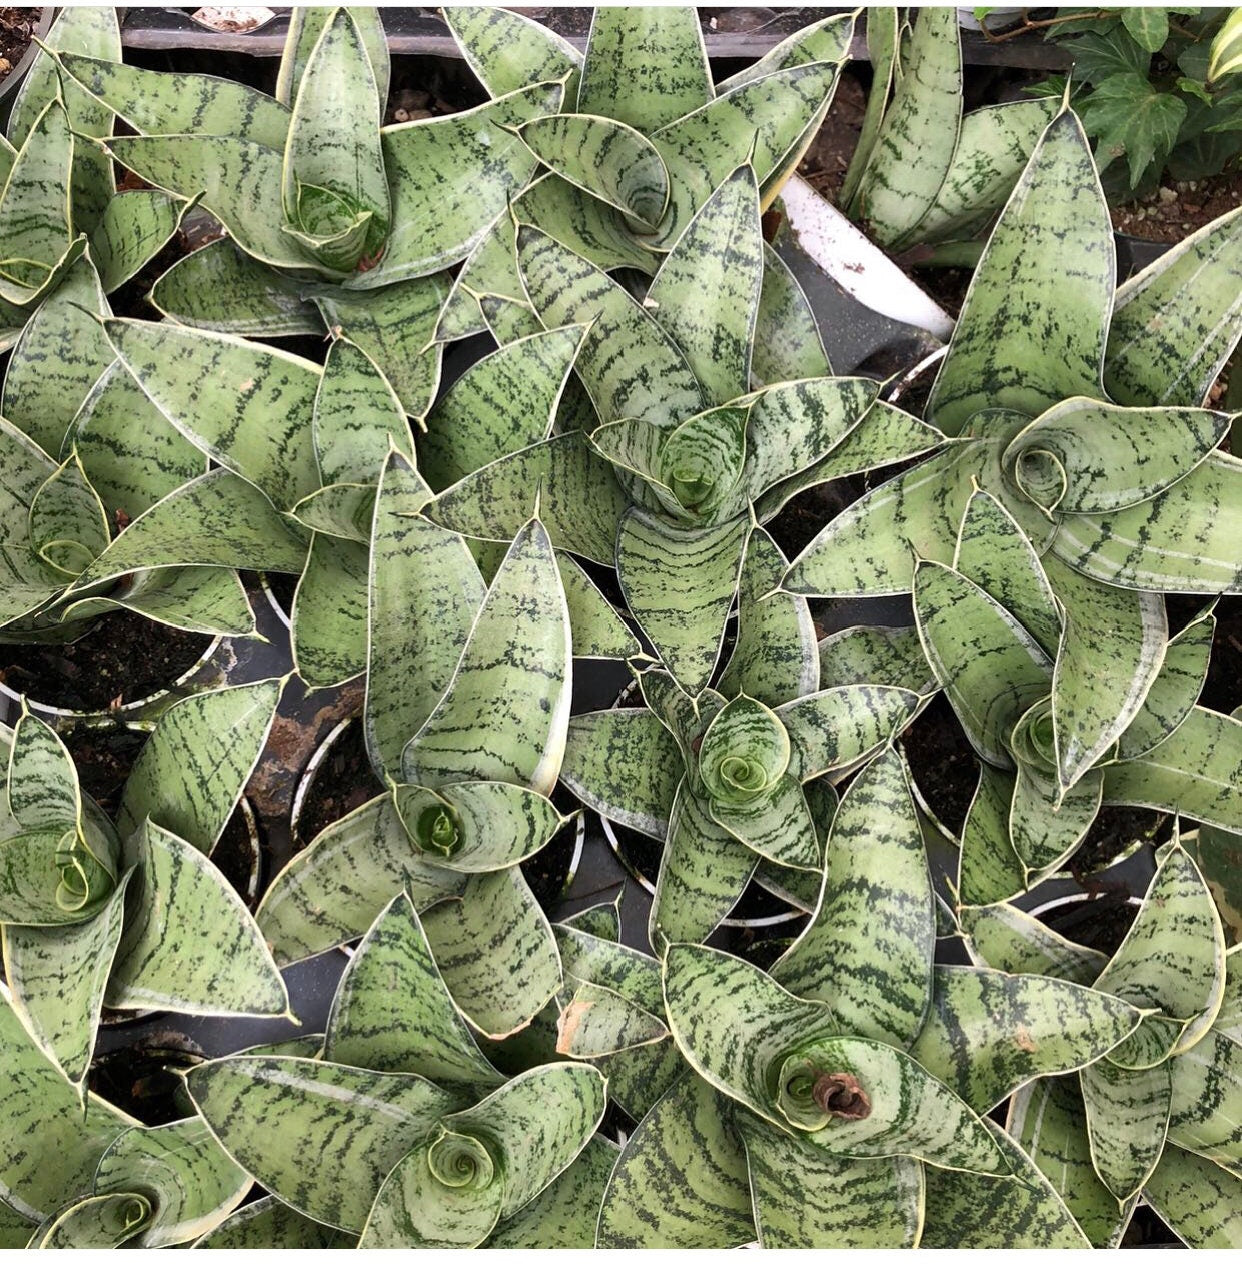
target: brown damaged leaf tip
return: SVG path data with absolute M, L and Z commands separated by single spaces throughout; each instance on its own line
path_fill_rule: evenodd
M 812 1099 L 823 1112 L 837 1118 L 849 1120 L 863 1119 L 870 1114 L 871 1106 L 869 1098 L 854 1075 L 847 1073 L 825 1073 L 816 1077 L 812 1090 Z

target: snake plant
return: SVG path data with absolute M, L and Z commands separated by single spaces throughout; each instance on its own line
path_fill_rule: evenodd
M 11 734 L 2 818 L 0 926 L 11 1009 L 61 1074 L 75 1087 L 83 1087 L 103 1009 L 177 1009 L 198 1014 L 280 1016 L 289 1014 L 287 993 L 254 921 L 210 857 L 267 738 L 282 683 L 267 681 L 189 696 L 168 710 L 141 751 L 124 789 L 115 822 L 82 790 L 72 758 L 56 732 L 26 711 Z

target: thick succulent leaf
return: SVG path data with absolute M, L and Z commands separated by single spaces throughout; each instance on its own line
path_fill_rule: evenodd
M 33 1040 L 75 1086 L 83 1085 L 94 1047 L 102 1010 L 105 986 L 121 935 L 127 878 L 123 878 L 103 908 L 83 924 L 30 927 L 7 924 L 2 929 L 4 966 L 13 1006 Z
M 907 688 L 919 695 L 926 695 L 938 688 L 935 677 L 927 664 L 917 630 L 913 625 L 901 627 L 858 625 L 832 633 L 818 641 L 821 689 L 852 685 L 889 685 Z
M 868 685 L 849 685 L 822 690 L 782 705 L 776 713 L 789 734 L 792 750 L 790 769 L 804 783 L 817 776 L 857 765 L 875 753 L 897 734 L 920 702 L 918 694 L 900 687 Z
M 602 1060 L 626 1050 L 655 1043 L 669 1037 L 668 1028 L 658 1016 L 649 1013 L 610 988 L 571 979 L 567 982 L 567 992 L 572 988 L 572 997 L 565 995 L 558 1019 L 557 1053 L 575 1059 Z
M 1169 1145 L 1144 1190 L 1144 1199 L 1175 1234 L 1192 1248 L 1237 1248 L 1242 1242 L 1242 1179 L 1202 1158 Z
M 288 509 L 321 486 L 315 460 L 312 417 L 322 369 L 304 359 L 225 334 L 206 333 L 173 325 L 114 319 L 105 325 L 119 356 L 148 397 L 197 447 L 265 492 L 278 509 Z M 280 421 L 279 429 L 272 429 L 273 418 Z
M 1063 611 L 1063 629 L 1053 678 L 1052 699 L 1059 780 L 1063 789 L 1069 790 L 1108 752 L 1138 713 L 1160 668 L 1169 637 L 1163 601 L 1158 594 L 1111 588 L 1070 569 L 1050 554 L 1045 567 Z
M 656 426 L 673 427 L 709 405 L 689 363 L 650 312 L 623 287 L 598 268 L 535 227 L 522 226 L 518 236 L 518 258 L 527 295 L 546 328 L 579 322 L 588 326 L 574 367 L 586 388 L 602 422 L 632 417 L 642 419 Z
M 238 1209 L 212 1230 L 194 1243 L 193 1248 L 210 1250 L 351 1248 L 355 1246 L 355 1237 L 324 1225 L 299 1212 L 274 1196 L 266 1196 Z
M 1242 1043 L 1218 1032 L 1210 1031 L 1200 1043 L 1170 1060 L 1172 1096 L 1168 1139 L 1177 1145 L 1214 1161 L 1242 1177 Z
M 213 690 L 184 698 L 167 710 L 133 766 L 122 794 L 117 823 L 122 839 L 135 834 L 147 818 L 207 855 L 211 854 L 266 744 L 284 683 L 279 678 Z
M 1123 760 L 1133 759 L 1151 750 L 1180 726 L 1193 709 L 1205 681 L 1215 632 L 1215 618 L 1209 610 L 1198 616 L 1170 641 L 1164 651 L 1162 662 L 1139 711 L 1119 740 L 1118 757 Z
M 696 110 L 715 96 L 697 10 L 688 6 L 600 8 L 595 11 L 581 73 L 577 110 L 623 121 L 643 133 L 650 133 Z
M 300 573 L 307 549 L 260 490 L 229 470 L 214 470 L 175 489 L 130 524 L 77 580 L 76 591 L 80 593 L 104 581 L 160 565 L 212 566 Z
M 1116 1247 L 1126 1229 L 1135 1201 L 1119 1209 L 1118 1202 L 1100 1179 L 1092 1162 L 1081 1090 L 1073 1076 L 1044 1078 L 1024 1086 L 1012 1097 L 1007 1123 L 1007 1131 L 1047 1178 L 1094 1246 L 1103 1248 Z
M 887 747 L 851 784 L 838 809 L 829 835 L 822 894 L 810 924 L 772 968 L 773 977 L 796 995 L 828 1004 L 843 1031 L 906 1048 L 918 1037 L 930 998 L 935 936 L 934 901 L 921 828 L 904 763 L 896 750 Z
M 146 616 L 160 623 L 188 631 L 230 636 L 252 637 L 256 634 L 255 617 L 245 589 L 235 571 L 225 568 L 189 567 L 135 572 L 115 587 L 107 596 L 85 597 L 66 606 L 61 613 L 62 621 L 75 622 L 122 609 Z
M 291 619 L 291 631 L 297 675 L 310 687 L 329 687 L 339 685 L 367 671 L 368 596 L 368 552 L 364 546 L 328 535 L 314 534 L 305 567 L 297 583 Z
M 312 438 L 322 485 L 354 483 L 374 484 L 392 447 L 411 457 L 414 453 L 413 439 L 401 405 L 390 383 L 364 350 L 347 339 L 337 339 L 329 349 L 315 397 L 312 422 Z
M 576 102 L 577 72 L 583 57 L 574 47 L 544 26 L 521 14 L 497 7 L 461 5 L 445 9 L 444 17 L 467 64 L 493 98 L 535 82 L 566 79 L 566 102 Z
M 751 523 L 743 518 L 704 528 L 682 528 L 636 507 L 629 509 L 620 523 L 616 553 L 617 569 L 628 607 L 670 671 L 691 695 L 704 689 L 718 661 L 727 615 L 734 601 Z
M 563 391 L 583 334 L 580 327 L 571 326 L 538 333 L 506 345 L 472 365 L 453 385 L 427 416 L 427 432 L 419 440 L 420 471 L 437 492 L 496 460 L 549 438 Z
M 448 994 L 411 899 L 403 894 L 393 899 L 355 949 L 332 1004 L 324 1044 L 324 1056 L 332 1062 L 384 1072 L 408 1072 L 422 1076 L 456 1091 L 457 1087 L 495 1084 L 500 1076 L 483 1055 Z
M 479 779 L 518 784 L 548 795 L 556 781 L 564 753 L 572 685 L 571 644 L 568 611 L 551 542 L 542 524 L 535 517 L 518 534 L 489 587 L 444 696 L 401 753 L 401 770 L 407 782 L 432 787 L 459 780 Z
M 324 830 L 274 877 L 255 916 L 279 965 L 288 965 L 363 935 L 386 905 L 404 889 L 420 909 L 455 895 L 463 888 L 466 879 L 446 866 L 431 861 L 411 845 L 389 794 L 364 804 Z
M 597 1244 L 607 1248 L 696 1248 L 736 1246 L 756 1239 L 745 1151 L 733 1123 L 732 1103 L 698 1076 L 690 1072 L 679 1079 L 651 1108 L 624 1146 L 605 1191 L 599 1217 Z
M 1214 1030 L 1242 1045 L 1242 944 L 1229 949 L 1226 955 L 1226 989 L 1221 1008 L 1213 1025 Z
M 341 1230 L 361 1233 L 372 1201 L 388 1172 L 409 1150 L 428 1136 L 439 1118 L 452 1109 L 452 1100 L 432 1083 L 418 1076 L 374 1072 L 322 1061 L 276 1056 L 235 1056 L 204 1063 L 188 1072 L 185 1084 L 196 1107 L 231 1157 L 277 1197 L 311 1218 Z
M 786 381 L 830 376 L 832 372 L 815 316 L 798 280 L 776 251 L 764 243 L 764 271 L 751 355 L 751 374 L 754 384 L 765 385 Z
M 918 1162 L 897 1156 L 874 1160 L 852 1159 L 831 1155 L 810 1142 L 788 1134 L 741 1111 L 737 1119 L 744 1146 L 759 1238 L 764 1249 L 865 1247 L 870 1249 L 914 1247 L 923 1224 L 923 1176 Z
M 689 781 L 681 781 L 668 820 L 668 831 L 649 923 L 649 936 L 652 948 L 659 954 L 668 943 L 703 941 L 724 920 L 743 893 L 754 872 L 757 860 L 754 852 L 731 835 L 713 819 L 704 800 L 694 794 Z
M 765 859 L 783 866 L 817 872 L 822 862 L 818 836 L 812 815 L 797 778 L 784 774 L 760 800 L 752 804 L 737 806 L 712 799 L 709 807 L 712 818 L 741 843 Z
M 652 957 L 621 944 L 618 939 L 588 934 L 565 922 L 555 926 L 563 964 L 567 975 L 584 982 L 611 989 L 653 1017 L 661 1017 L 664 1009 L 660 966 Z
M 1003 1178 L 949 1172 L 930 1166 L 925 1167 L 926 1217 L 919 1248 L 942 1249 L 1040 1248 L 1054 1250 L 1091 1247 L 1063 1196 L 1016 1141 L 991 1126 L 1011 1162 L 1014 1176 Z
M 1115 401 L 1131 405 L 1170 404 L 1196 406 L 1203 401 L 1238 338 L 1242 307 L 1239 302 L 1239 280 L 1242 275 L 1242 214 L 1234 210 L 1195 231 L 1117 289 L 1104 366 L 1104 384 Z
M 716 686 L 721 694 L 730 697 L 742 692 L 774 708 L 820 689 L 820 662 L 815 628 L 807 601 L 779 590 L 780 583 L 789 563 L 772 537 L 760 527 L 751 531 L 739 582 L 738 623 L 737 637 L 725 669 Z
M 676 743 L 655 714 L 647 709 L 619 709 L 571 717 L 560 781 L 579 799 L 611 821 L 663 840 L 683 767 Z
M 552 930 L 518 868 L 469 876 L 459 895 L 421 915 L 426 935 L 451 997 L 467 1020 L 484 1036 L 501 1040 L 526 1027 L 559 989 L 562 979 L 561 962 Z
M 359 278 L 359 285 L 369 288 L 430 274 L 466 257 L 506 206 L 510 198 L 525 186 L 537 169 L 536 157 L 521 141 L 515 129 L 529 119 L 555 113 L 561 104 L 563 84 L 549 81 L 521 89 L 476 108 L 449 116 L 389 126 L 382 130 L 384 158 L 392 194 L 392 226 L 380 265 Z
M 760 58 L 742 70 L 717 84 L 717 92 L 725 92 L 775 71 L 812 62 L 843 61 L 848 57 L 851 40 L 853 36 L 856 13 L 843 13 L 806 25 L 776 45 Z
M 290 512 L 291 516 L 306 529 L 343 540 L 353 541 L 362 546 L 370 546 L 377 484 L 363 482 L 331 484 L 320 489 L 299 501 Z
M 981 1113 L 992 1109 L 1023 1083 L 1037 1076 L 1074 1071 L 1097 1059 L 1133 1032 L 1142 1015 L 1124 1000 L 1077 984 L 1034 974 L 1010 974 L 938 964 L 928 1020 L 910 1052 L 912 1056 Z
M 569 614 L 574 659 L 628 659 L 640 653 L 641 645 L 629 626 L 582 565 L 562 550 L 557 549 L 556 557 Z M 504 546 L 492 545 L 492 549 L 500 549 L 503 556 Z
M 28 517 L 29 544 L 45 562 L 71 579 L 81 574 L 109 543 L 108 519 L 97 494 L 90 485 L 76 454 L 71 452 L 68 458 L 47 480 L 36 494 L 31 504 Z
M 1168 1066 L 1126 1071 L 1102 1060 L 1082 1071 L 1081 1083 L 1093 1163 L 1102 1181 L 1119 1200 L 1125 1202 L 1141 1189 L 1161 1157 L 1169 1123 L 1171 1096 L 1171 1080 Z
M 509 541 L 530 515 L 532 492 L 540 492 L 540 516 L 555 546 L 611 567 L 618 524 L 629 506 L 629 498 L 618 483 L 611 464 L 592 449 L 579 433 L 552 437 L 486 465 L 439 495 L 427 511 L 434 520 L 465 535 L 493 541 Z
M 723 404 L 747 392 L 750 386 L 751 356 L 764 272 L 763 241 L 759 209 L 759 193 L 753 169 L 744 165 L 731 174 L 701 207 L 669 253 L 648 290 L 645 305 L 683 353 L 711 403 Z
M 739 958 L 703 947 L 675 945 L 668 952 L 665 969 L 665 994 L 670 1026 L 689 1063 L 722 1092 L 787 1131 L 801 1130 L 801 1135 L 829 1153 L 869 1157 L 905 1154 L 945 1167 L 1002 1175 L 1008 1171 L 1007 1160 L 991 1132 L 960 1100 L 906 1055 L 881 1042 L 840 1035 L 827 1008 L 792 996 L 770 977 Z M 807 1074 L 842 1073 L 853 1077 L 867 1097 L 869 1112 L 849 1120 L 835 1120 L 799 1092 Z
M 968 906 L 958 909 L 957 922 L 976 964 L 1010 974 L 1038 974 L 1085 985 L 1093 984 L 1106 963 L 1105 954 L 1066 939 L 1034 917 L 1009 904 L 1000 903 L 986 906 Z
M 1162 1060 L 1170 1052 L 1187 1050 L 1204 1036 L 1222 1004 L 1225 981 L 1225 945 L 1220 921 L 1209 890 L 1195 862 L 1175 840 L 1151 884 L 1135 921 L 1094 987 L 1126 999 L 1137 1007 L 1160 1012 L 1155 1022 L 1145 1022 L 1128 1042 L 1110 1055 L 1110 1060 L 1124 1067 L 1146 1067 Z
M 103 292 L 111 293 L 135 276 L 163 249 L 177 232 L 191 204 L 158 190 L 130 190 L 111 197 L 104 208 L 102 217 L 90 237 L 90 257 L 97 263 Z
M 331 6 L 296 8 L 291 11 L 289 27 L 277 77 L 276 98 L 288 106 L 295 96 L 318 38 L 333 14 Z M 390 63 L 384 26 L 378 8 L 358 6 L 351 14 L 362 37 L 376 82 L 376 94 L 381 107 L 387 102 L 390 82 Z
M 57 733 L 23 706 L 23 711 L 13 732 L 7 767 L 7 809 L 22 831 L 49 829 L 59 832 L 82 827 L 82 798 L 75 764 L 66 746 Z
M 146 821 L 127 849 L 137 868 L 134 891 L 127 900 L 125 924 L 104 1000 L 112 1008 L 169 1010 L 206 1015 L 276 1017 L 290 1014 L 288 995 L 257 923 L 217 867 L 186 841 Z
M 93 386 L 115 358 L 96 316 L 108 316 L 110 312 L 93 265 L 85 256 L 71 266 L 56 290 L 40 306 L 25 325 L 10 357 L 0 412 L 52 457 L 60 457 L 70 423 Z
M 1101 369 L 1115 282 L 1115 254 L 1112 227 L 1089 145 L 1076 117 L 1066 110 L 1048 126 L 1003 211 L 977 269 L 929 403 L 930 418 L 947 433 L 959 433 L 972 413 L 982 408 L 1006 407 L 1034 416 L 1076 393 L 1102 398 Z
M 962 61 L 956 13 L 947 8 L 932 8 L 918 15 L 891 105 L 885 113 L 858 191 L 858 209 L 878 243 L 889 248 L 902 248 L 933 205 L 952 167 L 961 119 Z
M 103 909 L 116 884 L 110 864 L 102 863 L 82 841 L 75 827 L 42 829 L 10 836 L 3 842 L 4 897 L 0 905 L 0 916 L 5 924 L 59 928 L 67 924 L 81 924 Z
M 973 747 L 987 763 L 1006 768 L 1012 765 L 1008 751 L 1009 734 L 1024 711 L 1048 692 L 1052 666 L 1049 657 L 1013 615 L 960 572 L 938 563 L 923 561 L 915 569 L 913 597 L 916 619 L 925 654 Z
M 243 252 L 231 238 L 216 239 L 175 262 L 153 285 L 149 300 L 165 317 L 186 325 L 251 337 L 266 336 L 315 335 L 324 329 L 315 303 L 303 299 L 300 281 L 269 267 Z M 112 202 L 119 203 L 132 193 L 125 192 Z M 149 192 L 166 199 L 162 192 Z
M 135 1192 L 121 1192 L 85 1197 L 75 1201 L 44 1222 L 26 1244 L 25 1248 L 43 1250 L 108 1249 L 119 1248 L 138 1237 L 150 1220 L 150 1205 L 145 1197 Z
M 377 773 L 399 775 L 403 746 L 425 723 L 449 685 L 485 594 L 483 580 L 463 538 L 418 516 L 431 493 L 406 457 L 394 450 L 388 457 L 376 497 L 370 556 L 368 677 L 363 721 L 368 754 Z
M 1242 557 L 1232 530 L 1242 512 L 1242 460 L 1217 451 L 1191 473 L 1149 501 L 1109 515 L 1066 515 L 1060 522 L 1051 552 L 1079 571 L 1101 581 L 1124 588 L 1199 593 L 1242 593 Z
M 1107 767 L 1103 800 L 1110 805 L 1133 805 L 1176 813 L 1236 833 L 1242 833 L 1242 722 L 1196 706 L 1174 733 L 1142 757 Z

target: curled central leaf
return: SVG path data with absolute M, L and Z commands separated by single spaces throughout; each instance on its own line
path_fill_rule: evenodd
M 1033 704 L 1019 719 L 1011 732 L 1010 749 L 1016 761 L 1045 776 L 1055 776 L 1057 772 L 1057 756 L 1053 710 L 1051 697 L 1046 697 Z
M 817 1047 L 813 1045 L 806 1050 L 787 1056 L 780 1069 L 777 1084 L 776 1105 L 791 1125 L 809 1132 L 817 1132 L 835 1120 L 855 1121 L 864 1119 L 871 1114 L 872 1103 L 864 1084 L 854 1073 L 824 1066 L 816 1057 Z
M 56 897 L 57 906 L 67 913 L 92 915 L 111 894 L 115 884 L 114 878 L 79 839 L 76 830 L 71 830 L 64 835 L 57 849 L 55 862 L 59 875 Z
M 489 1187 L 495 1174 L 495 1166 L 487 1149 L 477 1138 L 445 1129 L 428 1149 L 428 1166 L 433 1176 L 444 1186 L 454 1190 L 480 1191 Z
M 687 512 L 708 518 L 719 509 L 741 479 L 745 458 L 747 409 L 723 407 L 710 410 L 683 422 L 664 442 L 660 457 L 661 478 Z
M 1013 461 L 1012 478 L 1020 492 L 1047 514 L 1051 514 L 1061 502 L 1068 488 L 1068 479 L 1061 457 L 1046 448 L 1029 448 L 1021 451 Z
M 416 839 L 421 848 L 430 852 L 437 852 L 447 857 L 452 853 L 458 844 L 459 831 L 456 819 L 451 809 L 447 805 L 429 806 L 419 817 L 416 826 Z
M 698 752 L 699 775 L 704 786 L 712 797 L 725 804 L 745 805 L 764 797 L 779 783 L 788 768 L 791 752 L 790 740 L 784 726 L 772 711 L 759 702 L 742 695 L 720 710 L 703 736 Z

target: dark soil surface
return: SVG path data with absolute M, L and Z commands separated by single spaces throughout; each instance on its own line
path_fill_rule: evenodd
M 862 479 L 846 478 L 811 488 L 795 496 L 765 528 L 790 560 L 797 556 L 824 527 L 863 494 Z
M 149 732 L 128 729 L 123 727 L 93 727 L 81 726 L 66 732 L 61 737 L 76 765 L 82 789 L 96 801 L 110 818 L 116 815 L 122 790 L 138 754 L 149 738 Z
M 569 883 L 571 870 L 574 865 L 574 849 L 577 837 L 578 819 L 564 826 L 558 834 L 538 853 L 521 864 L 522 873 L 541 908 L 546 912 L 558 901 Z
M 1145 239 L 1174 244 L 1202 226 L 1242 205 L 1242 175 L 1235 171 L 1195 181 L 1170 182 L 1161 186 L 1147 198 L 1119 205 L 1112 210 L 1113 225 L 1117 231 Z
M 205 634 L 184 632 L 122 609 L 104 616 L 88 633 L 75 642 L 63 645 L 39 644 L 0 647 L 0 680 L 15 692 L 41 703 L 73 711 L 99 711 L 115 709 L 163 690 L 195 664 L 213 640 Z
M 137 1042 L 95 1057 L 89 1070 L 88 1085 L 93 1092 L 150 1126 L 161 1125 L 195 1114 L 179 1072 L 204 1060 L 194 1042 L 180 1033 L 169 1031 L 157 1031 Z
M 1199 701 L 1205 707 L 1224 713 L 1231 713 L 1242 705 L 1242 596 L 1220 597 L 1215 608 L 1216 628 L 1207 679 Z
M 4 81 L 21 60 L 30 45 L 32 36 L 42 17 L 43 8 L 0 7 L 0 82 Z
M 296 850 L 309 844 L 320 832 L 352 811 L 384 792 L 384 787 L 373 773 L 366 751 L 361 721 L 355 718 L 340 734 L 327 752 L 308 787 L 294 834 Z
M 956 836 L 960 834 L 977 785 L 980 768 L 978 760 L 951 707 L 944 695 L 938 695 L 905 731 L 901 738 L 914 780 L 929 808 L 946 828 Z
M 239 805 L 234 811 L 211 856 L 211 860 L 233 887 L 252 912 L 257 907 L 260 895 L 259 886 L 261 878 L 261 848 L 257 841 L 252 839 L 250 823 L 243 808 Z

